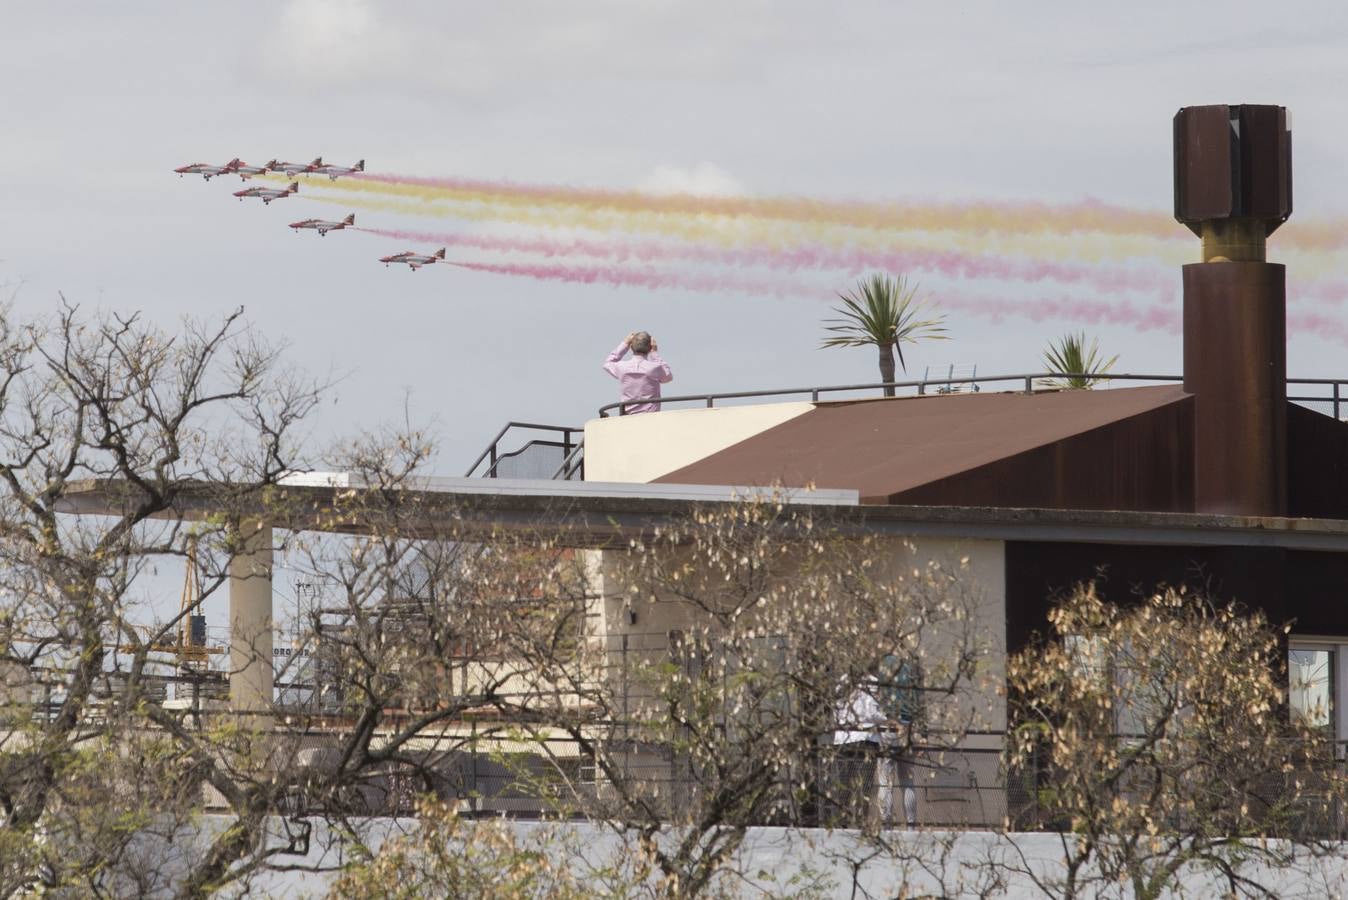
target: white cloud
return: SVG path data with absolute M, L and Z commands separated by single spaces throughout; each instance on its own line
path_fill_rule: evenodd
M 689 168 L 681 168 L 669 166 L 659 166 L 638 184 L 641 190 L 656 194 L 685 194 L 703 196 L 730 196 L 746 194 L 746 190 L 740 182 L 724 170 L 712 163 L 703 161 Z
M 361 87 L 386 91 L 396 84 L 403 91 L 423 86 L 439 90 L 474 90 L 485 82 L 481 61 L 462 40 L 447 32 L 442 22 L 403 15 L 373 0 L 289 0 L 281 14 L 280 25 L 259 45 L 259 58 L 267 74 L 289 85 L 323 89 Z

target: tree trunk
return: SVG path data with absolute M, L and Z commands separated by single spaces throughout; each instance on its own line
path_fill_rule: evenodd
M 891 342 L 878 345 L 879 353 L 879 364 L 882 381 L 888 383 L 895 381 L 896 365 L 894 350 L 894 344 Z M 886 397 L 895 397 L 895 388 L 886 386 L 883 390 Z

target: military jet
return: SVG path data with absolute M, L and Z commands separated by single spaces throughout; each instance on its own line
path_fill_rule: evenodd
M 341 230 L 349 226 L 353 226 L 355 222 L 355 213 L 348 215 L 345 219 L 338 221 L 332 221 L 316 219 L 308 219 L 290 223 L 288 227 L 293 228 L 297 234 L 301 229 L 315 229 L 320 236 L 325 236 L 328 231 Z
M 314 171 L 324 164 L 321 157 L 314 159 L 311 163 L 305 164 L 273 161 L 269 166 L 270 171 L 282 173 L 292 179 L 299 174 L 306 174 Z
M 408 265 L 413 272 L 423 266 L 445 261 L 446 248 L 442 248 L 432 255 L 421 255 L 408 251 L 379 259 L 387 266 L 396 263 Z
M 271 170 L 277 163 L 277 159 L 273 159 L 261 166 L 252 166 L 242 163 L 237 164 L 233 167 L 232 171 L 240 175 L 242 180 L 246 180 L 251 177 L 264 174 Z
M 319 174 L 324 174 L 328 175 L 330 179 L 335 181 L 340 176 L 345 175 L 349 175 L 355 172 L 364 172 L 365 162 L 362 158 L 357 163 L 350 167 L 337 165 L 327 164 L 316 167 L 313 171 Z
M 207 181 L 214 176 L 231 172 L 241 163 L 237 157 L 221 166 L 201 163 L 195 163 L 176 168 L 173 171 L 181 176 L 187 174 L 200 174 Z
M 242 200 L 247 197 L 256 197 L 262 199 L 266 206 L 273 200 L 282 198 L 298 192 L 298 184 L 292 183 L 284 189 L 276 189 L 261 187 L 254 187 L 235 192 L 232 194 Z

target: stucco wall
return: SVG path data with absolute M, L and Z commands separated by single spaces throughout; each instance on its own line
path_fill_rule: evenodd
M 941 709 L 932 713 L 934 721 L 944 721 L 958 733 L 971 732 L 958 744 L 966 753 L 940 753 L 916 768 L 919 821 L 986 825 L 998 823 L 1007 812 L 1000 772 L 1000 754 L 1008 718 L 1004 696 L 1006 613 L 1005 543 L 996 540 L 914 539 L 896 538 L 886 543 L 887 554 L 875 567 L 897 579 L 933 562 L 958 575 L 958 589 L 972 614 L 972 635 L 983 652 L 971 688 L 956 699 L 940 700 Z M 613 554 L 627 551 L 594 551 L 593 569 L 602 598 L 591 623 L 603 633 L 611 670 L 621 670 L 625 662 L 649 664 L 668 658 L 668 632 L 693 630 L 700 615 L 695 607 L 681 600 L 647 594 L 627 595 L 614 573 Z M 930 629 L 923 637 L 924 667 L 953 657 L 955 641 L 965 638 L 964 630 L 954 625 Z M 921 784 L 936 778 L 948 784 L 955 778 L 977 789 L 960 791 L 928 789 Z
M 813 409 L 809 401 L 707 409 L 686 409 L 590 420 L 585 427 L 585 476 L 588 481 L 628 482 L 645 483 L 705 457 Z

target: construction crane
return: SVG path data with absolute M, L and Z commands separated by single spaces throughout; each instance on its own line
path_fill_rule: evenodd
M 226 648 L 207 646 L 206 641 L 206 617 L 197 611 L 201 598 L 201 593 L 197 562 L 197 545 L 194 539 L 189 541 L 186 550 L 185 577 L 180 599 L 180 619 L 175 640 L 167 640 L 162 637 L 150 643 L 148 650 L 172 654 L 182 671 L 199 671 L 205 669 L 211 655 L 226 653 Z

